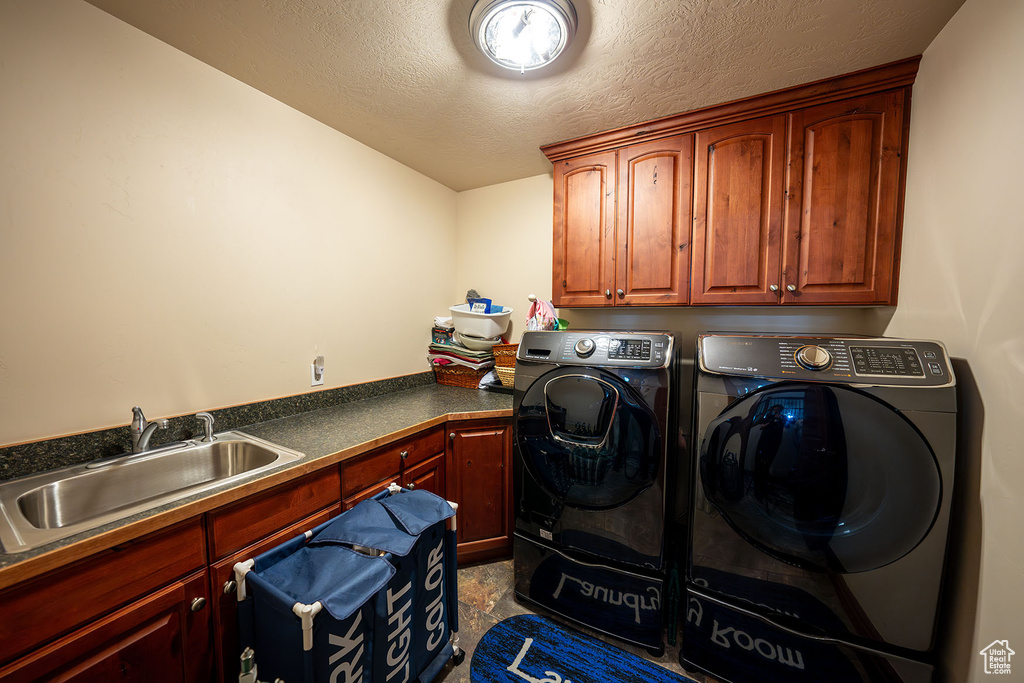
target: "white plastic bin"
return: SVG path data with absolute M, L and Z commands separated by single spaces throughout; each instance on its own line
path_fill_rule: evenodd
M 492 339 L 505 333 L 508 329 L 510 319 L 513 309 L 505 306 L 502 311 L 497 313 L 475 313 L 470 310 L 470 305 L 466 303 L 450 307 L 454 326 L 458 334 L 487 339 Z

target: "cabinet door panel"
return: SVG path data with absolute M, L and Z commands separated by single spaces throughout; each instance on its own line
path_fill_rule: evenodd
M 614 289 L 615 171 L 616 152 L 608 152 L 557 163 L 554 168 L 554 211 L 553 302 L 555 306 L 604 306 L 612 304 L 612 299 L 605 295 Z
M 802 110 L 793 114 L 790 150 L 791 183 L 784 235 L 785 250 L 784 265 L 785 303 L 888 303 L 892 297 L 896 236 L 898 228 L 898 202 L 903 120 L 903 92 L 897 91 Z
M 405 470 L 402 475 L 402 486 L 411 489 L 423 489 L 431 492 L 441 497 L 445 497 L 446 493 L 445 478 L 445 460 L 444 453 L 442 452 L 433 458 Z
M 714 128 L 696 133 L 693 257 L 691 304 L 742 304 L 775 303 L 779 301 L 779 294 L 769 288 L 779 286 L 781 254 L 780 236 L 785 160 L 785 116 L 773 116 Z
M 631 146 L 619 151 L 619 175 L 616 272 L 616 286 L 624 295 L 614 297 L 615 304 L 650 305 L 676 305 L 688 303 L 689 295 L 689 246 L 691 230 L 691 189 L 693 146 L 693 135 L 686 135 Z
M 511 551 L 512 534 L 511 481 L 511 426 L 508 420 L 475 422 L 449 422 L 449 447 L 446 474 L 448 485 L 448 499 L 459 504 L 457 519 L 458 557 L 460 563 L 491 559 L 509 555 Z

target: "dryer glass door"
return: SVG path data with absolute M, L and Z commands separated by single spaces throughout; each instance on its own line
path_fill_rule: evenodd
M 563 505 L 583 510 L 605 510 L 623 506 L 657 481 L 662 448 L 661 435 L 654 414 L 633 389 L 618 376 L 590 368 L 560 368 L 541 377 L 527 389 L 517 414 L 516 433 L 517 444 L 527 471 L 546 493 Z
M 703 429 L 699 474 L 704 494 L 736 532 L 767 554 L 802 568 L 831 572 L 859 572 L 878 568 L 901 558 L 915 548 L 929 532 L 938 512 L 942 494 L 938 464 L 926 440 L 908 420 L 888 405 L 868 395 L 845 387 L 797 383 L 770 386 L 734 401 Z

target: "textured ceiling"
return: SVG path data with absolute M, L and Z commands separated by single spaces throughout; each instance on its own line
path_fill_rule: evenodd
M 87 0 L 116 17 L 458 191 L 549 172 L 551 168 L 538 146 L 873 66 L 922 53 L 964 0 L 574 0 L 581 24 L 572 47 L 550 70 L 521 74 L 500 70 L 474 49 L 467 22 L 474 0 Z

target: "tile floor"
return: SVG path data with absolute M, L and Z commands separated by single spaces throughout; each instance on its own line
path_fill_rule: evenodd
M 511 560 L 505 560 L 458 569 L 459 599 L 459 628 L 460 646 L 467 652 L 463 665 L 455 666 L 450 662 L 436 679 L 436 683 L 468 683 L 470 679 L 470 664 L 476 644 L 487 630 L 502 620 L 515 615 L 533 613 L 529 609 L 515 602 L 513 595 L 513 569 Z M 684 672 L 678 661 L 678 647 L 666 647 L 666 654 L 660 658 L 653 658 L 642 648 L 633 647 L 615 640 L 605 638 L 609 643 L 643 657 L 678 673 L 684 673 L 700 683 L 715 683 L 699 673 Z

